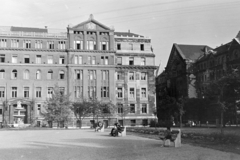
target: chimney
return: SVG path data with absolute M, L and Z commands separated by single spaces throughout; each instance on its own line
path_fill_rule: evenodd
M 130 33 L 130 30 L 128 30 L 128 33 Z
M 208 50 L 206 46 L 205 45 L 204 52 L 206 55 L 208 51 Z
M 47 26 L 45 26 L 45 29 L 47 29 Z

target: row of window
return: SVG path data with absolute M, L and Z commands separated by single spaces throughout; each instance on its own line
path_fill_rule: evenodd
M 134 57 L 129 57 L 128 65 L 134 65 Z M 122 61 L 122 57 L 117 57 L 117 61 L 116 64 L 118 65 L 122 65 L 123 64 Z M 146 65 L 146 58 L 142 57 L 141 56 L 141 61 L 140 65 Z
M 116 97 L 118 98 L 122 98 L 120 99 L 124 98 L 124 88 L 122 87 L 117 87 L 117 92 Z M 134 87 L 130 87 L 129 90 L 129 98 L 131 98 L 135 99 L 136 95 L 136 92 Z M 140 97 L 143 98 L 147 98 L 147 90 L 144 86 L 144 88 L 142 87 L 140 91 Z
M 18 47 L 26 48 L 30 48 L 43 49 L 43 43 L 45 44 L 47 49 L 66 49 L 66 41 L 58 41 L 56 44 L 55 41 L 47 41 L 47 42 L 40 40 L 35 40 L 35 44 L 34 42 L 33 44 L 31 40 L 23 40 L 22 46 L 20 46 L 19 39 L 11 39 L 10 42 L 10 47 L 13 48 L 20 48 Z M 95 50 L 97 49 L 96 45 L 96 41 L 86 41 L 86 50 Z M 85 49 L 83 47 L 83 41 L 73 41 L 73 49 L 81 50 Z M 99 42 L 99 49 L 102 50 L 109 50 L 109 42 L 103 41 L 105 42 Z M 8 39 L 0 39 L 0 47 L 8 47 L 7 43 Z M 56 45 L 57 43 L 57 47 Z M 33 46 L 34 44 L 34 48 Z
M 20 46 L 19 39 L 11 39 L 10 42 L 10 47 L 13 48 L 20 48 L 18 47 L 27 48 L 33 48 L 33 44 L 34 45 L 34 48 L 41 49 L 43 49 L 43 43 L 46 43 L 46 47 L 47 49 L 66 49 L 66 41 L 58 41 L 57 44 L 57 48 L 56 48 L 55 43 L 55 41 L 49 41 L 45 42 L 41 40 L 35 40 L 35 43 L 31 43 L 33 42 L 30 40 L 23 40 L 22 46 Z M 10 39 L 0 39 L 0 47 L 8 47 L 7 45 L 7 41 Z
M 55 41 L 48 41 L 46 42 L 42 40 L 35 40 L 35 43 L 30 40 L 23 40 L 23 41 L 20 47 L 20 40 L 18 39 L 10 39 L 10 46 L 12 48 L 20 48 L 18 47 L 26 48 L 30 48 L 43 49 L 43 44 L 47 46 L 45 47 L 48 49 L 66 49 L 66 41 L 57 41 L 57 43 L 55 43 Z M 84 42 L 81 40 L 75 40 L 77 41 L 73 41 L 73 49 L 82 50 L 84 49 L 83 44 L 84 46 Z M 95 50 L 97 49 L 96 45 L 96 41 L 88 40 L 90 41 L 86 41 L 86 50 Z M 99 50 L 109 50 L 109 42 L 105 41 L 101 41 L 100 43 L 99 41 Z M 8 47 L 7 42 L 9 39 L 0 39 L 0 47 Z M 129 43 L 129 50 L 134 50 L 133 45 L 133 43 Z M 121 50 L 121 43 L 117 43 L 117 50 Z M 140 50 L 143 51 L 144 51 L 144 44 L 140 44 Z M 57 47 L 56 45 L 57 44 Z
M 96 70 L 88 70 L 88 80 L 95 80 L 97 79 L 96 74 Z M 83 78 L 83 70 L 75 70 L 74 79 L 78 79 L 82 80 Z M 101 73 L 101 80 L 109 80 L 109 71 L 107 70 L 102 70 Z M 18 71 L 15 69 L 13 69 L 11 75 L 11 79 L 17 79 L 18 75 Z M 29 70 L 25 70 L 23 73 L 23 79 L 27 79 L 26 80 L 30 78 L 30 72 Z M 41 79 L 42 72 L 40 71 L 42 70 L 37 70 L 35 74 L 35 78 L 37 79 Z M 51 70 L 50 69 L 47 73 L 47 79 L 51 80 L 52 78 L 53 80 L 53 71 Z M 59 79 L 65 79 L 65 72 L 62 70 L 60 70 L 59 73 Z M 5 77 L 5 71 L 6 70 L 2 69 L 0 71 L 0 79 L 4 79 Z
M 96 41 L 87 41 L 86 46 L 86 50 L 97 50 L 97 48 Z M 83 45 L 84 45 L 83 41 L 79 40 L 77 41 L 73 41 L 73 49 L 82 50 L 84 49 Z M 99 50 L 109 50 L 109 42 L 105 42 L 106 41 L 102 42 L 99 42 Z
M 137 73 L 133 72 L 129 72 L 128 74 L 129 80 L 133 81 L 134 80 L 140 80 L 144 81 L 147 80 L 147 73 L 145 72 Z M 74 79 L 79 80 L 83 80 L 83 70 L 75 70 L 74 77 Z M 96 74 L 96 70 L 88 70 L 88 80 L 96 80 L 97 78 Z M 101 80 L 109 80 L 109 71 L 107 70 L 101 70 Z M 23 73 L 23 79 L 27 80 L 30 79 L 30 72 L 27 68 Z M 11 73 L 11 79 L 17 79 L 18 77 L 18 72 L 15 68 Z M 38 80 L 42 79 L 42 74 L 41 70 L 37 70 L 35 74 L 35 79 L 39 79 Z M 117 72 L 117 80 L 124 80 L 124 72 Z M 63 80 L 64 78 L 65 80 L 65 71 L 61 70 L 59 72 L 58 78 Z M 49 80 L 53 79 L 53 71 L 51 70 L 50 69 L 47 73 L 47 79 Z M 5 71 L 6 70 L 2 69 L 0 71 L 0 79 L 4 79 L 5 77 Z
M 27 64 L 31 63 L 30 62 L 30 56 L 29 54 L 25 54 L 23 60 L 24 61 L 19 61 L 18 55 L 17 54 L 13 54 L 12 57 L 11 62 L 13 63 L 17 63 L 21 62 Z M 74 58 L 74 64 L 83 64 L 83 57 L 81 56 L 75 55 Z M 94 65 L 96 64 L 96 56 L 88 56 L 87 64 Z M 108 56 L 101 56 L 101 59 L 100 64 L 104 65 L 108 65 L 109 63 Z M 42 55 L 36 55 L 35 59 L 35 63 L 38 64 L 42 64 Z M 53 64 L 53 55 L 48 55 L 47 58 L 47 64 Z M 65 57 L 64 55 L 60 55 L 59 58 L 59 64 L 65 64 Z M 0 54 L 0 63 L 5 63 L 6 61 L 5 54 Z
M 30 56 L 29 54 L 25 54 L 22 61 L 20 60 L 19 59 L 17 54 L 13 54 L 11 59 L 11 63 L 22 63 L 20 62 L 27 64 L 31 63 L 30 60 Z M 83 56 L 77 55 L 75 55 L 74 58 L 74 64 L 83 64 Z M 96 65 L 96 56 L 88 56 L 87 59 L 87 64 L 94 65 Z M 100 64 L 103 65 L 107 65 L 109 64 L 109 60 L 108 56 L 101 56 Z M 35 59 L 35 63 L 38 64 L 42 64 L 42 55 L 36 55 Z M 48 55 L 47 58 L 47 64 L 53 64 L 53 55 Z M 64 55 L 60 55 L 59 58 L 59 64 L 65 64 L 65 57 Z M 0 54 L 0 63 L 2 63 L 6 62 L 5 54 Z M 117 61 L 116 64 L 118 65 L 122 65 L 122 57 L 117 57 Z M 134 57 L 129 57 L 129 65 L 134 65 Z M 142 56 L 140 65 L 146 65 L 146 59 L 143 57 Z
M 200 74 L 198 75 L 198 79 L 200 82 L 204 82 L 210 80 L 216 80 L 218 78 L 222 77 L 224 73 L 224 70 L 215 70 L 215 71 L 210 73 L 209 75 L 205 74 Z
M 29 64 L 30 62 L 30 56 L 29 54 L 25 54 L 23 60 L 24 61 L 19 61 L 18 55 L 17 54 L 13 54 L 11 60 L 12 63 L 19 63 L 24 62 L 22 63 Z M 35 63 L 38 64 L 42 64 L 42 55 L 36 55 L 35 59 Z M 53 64 L 53 55 L 48 55 L 47 58 L 47 64 Z M 59 60 L 59 64 L 65 64 L 65 57 L 64 55 L 60 55 Z M 0 54 L 0 63 L 2 63 L 6 62 L 5 54 Z
M 145 72 L 137 73 L 139 72 L 129 72 L 128 75 L 128 80 L 134 81 L 135 80 L 139 80 L 146 81 L 147 79 L 147 73 Z M 117 72 L 117 76 L 116 79 L 119 80 L 124 80 L 124 72 Z
M 75 98 L 83 98 L 83 86 L 75 86 L 74 90 L 74 94 Z M 88 97 L 91 98 L 96 98 L 97 96 L 96 86 L 88 86 Z M 101 86 L 101 98 L 109 98 L 109 87 L 107 86 Z
M 225 56 L 218 56 L 220 57 L 215 57 L 217 58 L 213 59 L 199 63 L 198 65 L 198 69 L 201 70 L 202 69 L 206 69 L 210 67 L 214 67 L 214 66 L 223 64 L 225 59 Z
M 117 43 L 117 50 L 121 50 L 122 49 L 121 44 L 122 43 Z M 133 43 L 129 43 L 129 48 L 127 49 L 131 50 L 134 50 L 133 45 Z M 144 44 L 140 44 L 140 50 L 143 51 L 144 51 Z
M 17 79 L 18 77 L 18 72 L 15 68 L 13 71 L 12 69 L 11 75 L 11 79 Z M 23 73 L 23 79 L 24 79 L 28 80 L 30 77 L 30 72 L 29 70 L 25 70 Z M 42 74 L 41 70 L 37 70 L 35 74 L 35 78 L 39 80 L 42 79 Z M 47 79 L 51 80 L 52 78 L 53 80 L 53 71 L 51 70 L 50 69 L 47 73 Z M 59 79 L 63 79 L 61 80 L 65 79 L 65 72 L 62 70 L 60 70 L 59 73 Z M 0 79 L 4 79 L 5 77 L 5 71 L 6 70 L 2 69 L 0 71 Z
M 74 58 L 74 64 L 83 64 L 83 57 L 79 55 L 75 55 Z M 92 65 L 96 65 L 96 56 L 88 56 L 87 63 L 88 64 Z M 101 59 L 100 64 L 103 65 L 108 65 L 109 63 L 109 61 L 108 56 L 101 56 Z
M 129 106 L 127 108 L 122 105 L 124 104 L 119 103 L 118 105 L 117 103 L 118 109 L 118 113 L 120 114 L 124 114 L 128 113 L 132 114 L 130 113 L 135 114 L 137 110 L 137 109 L 135 105 L 136 104 L 129 104 Z M 142 103 L 141 106 L 141 108 L 140 113 L 145 114 L 149 113 L 148 112 L 147 104 L 146 103 Z
M 18 96 L 18 87 L 11 87 L 11 97 L 13 98 L 17 98 Z M 25 98 L 29 98 L 30 92 L 30 87 L 23 87 L 23 97 Z M 35 97 L 37 98 L 41 98 L 42 96 L 42 88 L 40 87 L 36 87 L 35 90 Z M 47 94 L 47 98 L 52 98 L 53 91 L 53 87 L 48 87 Z M 0 87 L 0 95 L 1 99 L 3 97 L 5 97 L 5 87 Z M 60 93 L 63 94 L 65 93 L 65 88 L 63 87 L 58 88 L 60 89 Z
M 81 86 L 75 86 L 74 92 L 75 96 L 75 98 L 82 98 L 83 96 L 83 87 Z M 88 86 L 88 97 L 91 98 L 96 98 L 96 86 Z M 109 87 L 107 86 L 101 86 L 101 97 L 104 98 L 109 98 Z M 35 97 L 37 98 L 41 98 L 42 96 L 42 87 L 36 87 L 35 90 Z M 23 97 L 25 98 L 29 98 L 30 88 L 31 87 L 23 87 Z M 18 97 L 18 88 L 16 87 L 12 87 L 11 90 L 11 97 L 14 98 Z M 48 87 L 47 96 L 47 98 L 51 98 L 53 93 L 53 87 Z M 0 87 L 0 96 L 1 98 L 5 97 L 5 87 Z M 60 87 L 60 93 L 63 94 L 65 93 L 65 89 L 64 87 Z

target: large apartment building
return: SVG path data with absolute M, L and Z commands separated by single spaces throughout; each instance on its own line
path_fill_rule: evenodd
M 86 21 L 74 26 L 68 26 L 67 29 L 55 30 L 44 28 L 10 27 L 0 27 L 0 123 L 12 124 L 17 123 L 19 119 L 25 123 L 33 123 L 41 125 L 44 120 L 41 115 L 41 111 L 47 98 L 51 97 L 53 93 L 53 89 L 56 84 L 60 87 L 62 93 L 70 94 L 70 100 L 74 101 L 80 98 L 96 98 L 103 101 L 111 101 L 118 107 L 117 112 L 111 118 L 103 119 L 107 125 L 111 125 L 116 121 L 122 122 L 121 116 L 127 107 L 128 111 L 124 117 L 124 123 L 128 125 L 141 125 L 149 121 L 154 118 L 152 111 L 155 106 L 155 96 L 154 98 L 155 86 L 154 72 L 155 68 L 154 61 L 155 56 L 151 48 L 151 39 L 128 32 L 116 32 L 112 29 L 98 22 L 92 16 Z M 92 118 L 88 117 L 82 125 L 90 127 Z M 73 116 L 69 125 L 76 126 L 76 121 Z

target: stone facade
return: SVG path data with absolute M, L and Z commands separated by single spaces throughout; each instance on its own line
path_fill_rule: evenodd
M 124 114 L 124 121 L 125 125 L 139 125 L 154 118 L 152 111 L 155 106 L 154 88 L 155 84 L 154 71 L 156 69 L 154 62 L 155 56 L 151 48 L 151 40 L 152 39 L 128 32 L 116 32 L 112 29 L 98 22 L 91 16 L 88 20 L 72 27 L 68 26 L 67 30 L 57 33 L 47 28 L 43 29 L 36 28 L 14 27 L 5 28 L 1 29 L 0 36 L 0 111 L 1 122 L 9 124 L 14 124 L 14 112 L 16 105 L 19 100 L 26 110 L 24 123 L 35 123 L 39 125 L 44 121 L 41 115 L 41 111 L 47 98 L 51 97 L 53 87 L 57 84 L 63 92 L 70 95 L 70 100 L 73 101 L 80 98 L 97 98 L 103 101 L 111 101 L 118 106 L 121 103 L 129 112 L 134 103 L 134 112 Z M 111 125 L 119 120 L 122 124 L 122 113 L 120 108 L 114 117 L 106 119 L 98 119 L 105 121 L 106 124 Z M 87 117 L 83 123 L 83 126 L 90 126 L 92 121 L 92 117 Z M 76 126 L 77 123 L 73 116 L 68 126 Z M 122 79 L 117 79 L 119 70 L 122 72 Z M 134 79 L 129 79 L 130 74 L 133 74 Z

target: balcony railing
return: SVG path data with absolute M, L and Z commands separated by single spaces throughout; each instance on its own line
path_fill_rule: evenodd
M 65 33 L 46 33 L 30 32 L 18 32 L 4 31 L 0 31 L 0 36 L 10 36 L 25 37 L 35 37 L 50 38 L 67 38 L 67 34 Z

